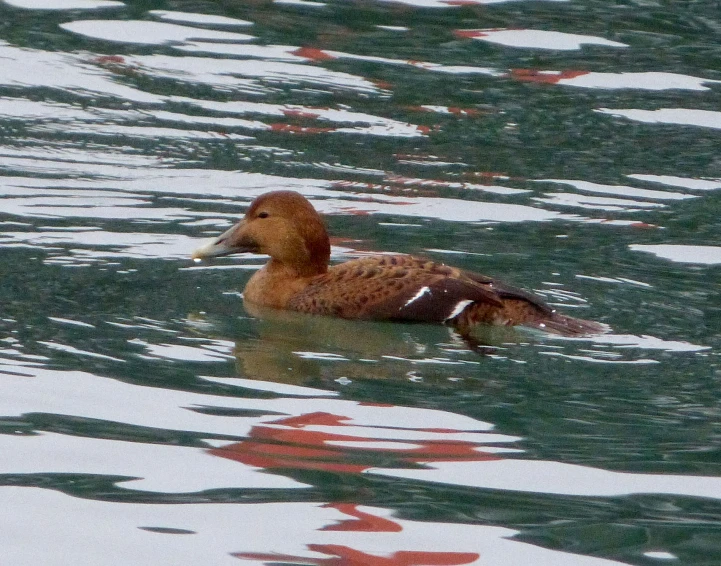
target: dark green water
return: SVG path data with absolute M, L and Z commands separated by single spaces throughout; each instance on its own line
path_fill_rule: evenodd
M 721 243 L 721 6 L 716 2 L 382 2 L 65 2 L 14 0 L 0 5 L 0 448 L 1 564 L 260 564 L 715 565 L 721 563 Z M 255 196 L 276 188 L 298 189 L 326 214 L 336 262 L 370 250 L 413 253 L 475 270 L 536 291 L 564 312 L 609 324 L 613 331 L 596 339 L 568 340 L 520 329 L 483 329 L 479 336 L 494 348 L 478 356 L 444 327 L 356 322 L 245 311 L 239 291 L 263 257 L 232 257 L 197 266 L 189 260 L 191 250 L 235 221 Z

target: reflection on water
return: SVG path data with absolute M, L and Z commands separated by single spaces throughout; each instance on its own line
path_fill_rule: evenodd
M 615 561 L 574 555 L 543 549 L 513 540 L 514 530 L 497 527 L 480 527 L 398 519 L 385 509 L 341 503 L 295 503 L 175 505 L 170 504 L 134 505 L 70 498 L 62 494 L 35 488 L 5 488 L 0 495 L 4 504 L 23 509 L 23 514 L 16 518 L 15 525 L 18 530 L 32 528 L 47 533 L 47 538 L 27 548 L 10 542 L 5 554 L 13 564 L 34 561 L 46 564 L 62 564 L 69 560 L 80 563 L 128 564 L 158 564 L 157 546 L 163 546 L 162 561 L 177 564 L 211 561 L 215 564 L 237 564 L 241 558 L 258 564 L 277 563 L 327 564 L 448 565 L 476 564 L 485 562 L 514 564 L 543 563 L 563 565 L 608 566 L 622 564 Z M 101 528 L 107 535 L 106 544 L 85 551 L 85 533 Z M 252 529 L 253 536 L 238 536 L 239 531 Z M 122 558 L 107 549 L 122 547 Z M 80 518 L 72 523 L 62 520 L 70 516 Z M 63 558 L 57 561 L 59 551 Z
M 452 413 L 330 398 L 325 392 L 291 389 L 291 397 L 219 396 L 134 386 L 78 372 L 60 372 L 42 369 L 34 362 L 3 369 L 3 403 L 3 414 L 9 417 L 36 412 L 144 427 L 146 434 L 195 431 L 207 437 L 202 443 L 214 447 L 206 450 L 160 442 L 150 444 L 52 433 L 29 436 L 4 436 L 2 472 L 10 477 L 73 474 L 122 479 L 119 487 L 161 494 L 200 492 L 210 490 L 285 490 L 311 487 L 284 476 L 308 470 L 355 475 L 367 474 L 475 487 L 565 495 L 606 496 L 646 492 L 719 498 L 721 478 L 618 473 L 556 462 L 521 459 L 513 446 L 521 439 L 493 432 L 491 425 Z M 509 529 L 456 524 L 439 530 L 431 524 L 395 519 L 383 509 L 359 509 L 356 505 L 331 502 L 323 506 L 279 503 L 261 505 L 258 529 L 250 539 L 219 527 L 221 517 L 230 520 L 237 513 L 241 524 L 256 525 L 247 518 L 251 510 L 212 505 L 192 506 L 194 510 L 178 512 L 178 506 L 158 504 L 138 508 L 127 504 L 69 500 L 64 496 L 6 487 L 0 491 L 20 512 L 12 518 L 15 525 L 36 520 L 37 506 L 49 505 L 52 513 L 43 513 L 42 527 L 65 546 L 73 546 L 86 528 L 93 529 L 86 519 L 100 513 L 108 516 L 107 535 L 122 537 L 123 561 L 130 549 L 151 543 L 144 532 L 184 531 L 201 539 L 193 541 L 194 552 L 214 556 L 219 550 L 242 557 L 270 560 L 279 555 L 307 556 L 307 550 L 343 557 L 398 553 L 400 548 L 426 558 L 417 562 L 396 562 L 426 564 L 427 554 L 440 564 L 471 564 L 489 552 L 504 549 L 506 564 L 522 564 L 524 560 L 549 560 L 559 564 L 617 564 L 613 561 L 589 559 L 530 548 L 507 539 L 515 534 Z M 10 553 L 45 563 L 58 548 L 43 545 L 26 548 L 12 545 Z M 231 379 L 227 383 L 252 392 L 254 381 L 244 379 L 242 385 Z M 59 518 L 67 513 L 80 519 L 69 524 Z M 163 552 L 180 552 L 171 539 Z M 339 537 L 325 532 L 352 532 L 352 538 Z M 240 441 L 221 440 L 219 435 L 242 437 Z M 373 498 L 373 483 L 361 499 Z M 264 534 L 263 525 L 271 526 L 276 535 Z M 323 508 L 340 512 L 324 518 Z M 212 550 L 202 539 L 215 540 Z M 368 533 L 368 539 L 358 538 L 358 531 Z M 394 533 L 377 541 L 380 532 Z M 418 539 L 417 528 L 428 532 Z M 258 473 L 265 469 L 282 475 Z M 292 509 L 303 509 L 301 516 Z
M 714 64 L 718 10 L 710 3 L 692 2 L 682 8 L 645 3 L 406 0 L 364 4 L 278 0 L 268 3 L 170 3 L 154 5 L 106 0 L 4 0 L 0 7 L 0 100 L 0 452 L 0 502 L 9 512 L 0 521 L 7 564 L 442 564 L 717 564 L 721 559 L 717 530 L 719 512 L 719 287 L 719 75 Z M 485 355 L 474 352 L 444 327 L 358 322 L 245 310 L 239 291 L 263 257 L 234 257 L 198 267 L 188 260 L 194 247 L 234 223 L 254 197 L 277 187 L 298 190 L 328 217 L 335 262 L 372 252 L 408 252 L 478 271 L 533 290 L 564 312 L 610 324 L 612 333 L 575 340 L 510 327 L 481 329 Z

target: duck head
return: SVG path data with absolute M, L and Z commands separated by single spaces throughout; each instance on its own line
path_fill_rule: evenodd
M 203 259 L 239 253 L 249 253 L 264 254 L 271 257 L 271 263 L 291 269 L 301 276 L 309 276 L 323 273 L 327 270 L 330 254 L 330 242 L 324 225 L 320 216 L 307 199 L 298 193 L 291 191 L 273 191 L 260 196 L 252 202 L 243 219 L 218 237 L 195 251 L 192 255 L 193 259 Z

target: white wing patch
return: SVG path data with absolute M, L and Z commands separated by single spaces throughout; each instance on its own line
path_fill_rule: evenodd
M 460 314 L 468 305 L 474 302 L 473 300 L 460 300 L 454 307 L 452 311 L 444 320 L 444 322 L 454 318 Z
M 431 294 L 431 290 L 428 286 L 424 286 L 411 298 L 402 306 L 400 310 L 403 308 L 407 307 L 417 300 L 419 299 L 427 293 Z

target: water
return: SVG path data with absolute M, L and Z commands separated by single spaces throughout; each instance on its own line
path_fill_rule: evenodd
M 272 564 L 713 565 L 721 563 L 720 274 L 720 8 L 717 2 L 449 2 L 438 0 L 239 3 L 9 0 L 0 5 L 0 496 L 2 564 Z M 232 257 L 197 266 L 188 259 L 195 246 L 233 224 L 253 197 L 279 187 L 301 191 L 327 216 L 336 262 L 373 250 L 414 253 L 475 270 L 536 291 L 564 312 L 610 324 L 614 331 L 597 339 L 569 340 L 517 329 L 483 329 L 479 336 L 492 348 L 479 356 L 444 327 L 344 321 L 246 310 L 239 292 L 262 257 Z

